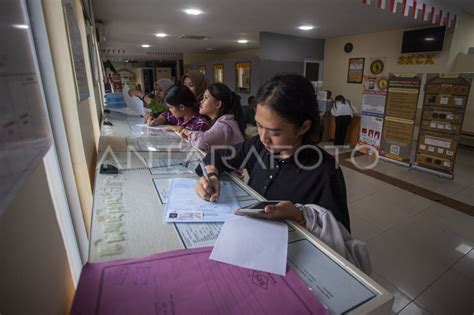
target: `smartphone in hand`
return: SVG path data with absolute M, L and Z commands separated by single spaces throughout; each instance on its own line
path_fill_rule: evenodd
M 261 201 L 249 206 L 237 210 L 235 213 L 244 215 L 247 214 L 252 214 L 264 212 L 264 208 L 269 205 L 274 205 L 280 203 L 280 201 L 276 200 L 272 200 L 270 201 Z

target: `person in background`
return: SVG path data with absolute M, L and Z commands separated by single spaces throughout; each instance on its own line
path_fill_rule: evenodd
M 331 110 L 331 114 L 335 117 L 336 125 L 334 145 L 344 145 L 347 131 L 349 125 L 354 115 L 354 111 L 350 102 L 350 101 L 345 99 L 341 94 L 335 97 L 335 101 Z
M 204 94 L 203 100 L 201 101 L 199 113 L 205 115 L 211 119 L 211 126 L 209 130 L 205 131 L 195 131 L 184 129 L 181 133 L 183 138 L 189 140 L 189 142 L 200 150 L 208 151 L 214 145 L 236 144 L 244 141 L 243 132 L 244 127 L 242 109 L 240 102 L 240 96 L 233 92 L 225 85 L 221 83 L 214 83 L 207 88 Z
M 323 140 L 324 133 L 325 129 L 325 121 L 326 113 L 328 110 L 328 108 L 332 108 L 333 104 L 332 93 L 330 90 L 326 90 L 326 100 L 318 100 L 319 113 L 320 117 L 320 123 L 319 140 Z
M 250 173 L 248 185 L 261 195 L 270 200 L 283 200 L 278 204 L 265 207 L 264 212 L 257 215 L 261 218 L 279 220 L 288 219 L 304 225 L 314 233 L 316 233 L 318 219 L 319 207 L 327 209 L 326 214 L 332 215 L 350 233 L 350 222 L 345 184 L 342 172 L 332 156 L 317 146 L 320 120 L 315 91 L 310 81 L 300 75 L 294 74 L 276 75 L 260 87 L 256 96 L 257 105 L 255 118 L 259 135 L 227 149 L 211 150 L 204 159 L 209 177 L 210 183 L 203 177 L 200 178 L 196 186 L 196 193 L 205 200 L 214 201 L 219 197 L 220 191 L 219 173 L 244 168 Z M 199 166 L 196 171 L 202 177 L 202 170 Z
M 138 97 L 144 102 L 145 106 L 151 108 L 151 113 L 145 113 L 145 122 L 147 122 L 151 119 L 155 119 L 162 113 L 168 110 L 168 108 L 163 101 L 165 93 L 168 88 L 174 84 L 171 80 L 166 78 L 162 78 L 155 82 L 154 87 L 153 95 L 145 95 L 141 90 L 133 89 L 129 90 L 129 95 Z
M 245 126 L 249 124 L 253 126 L 256 126 L 255 117 L 255 112 L 256 104 L 254 100 L 255 98 L 254 96 L 250 96 L 249 98 L 248 96 L 248 106 L 245 106 L 242 108 L 243 112 Z
M 197 70 L 192 70 L 182 76 L 182 83 L 190 89 L 195 96 L 196 99 L 199 105 L 203 98 L 203 95 L 208 85 L 208 82 L 204 75 L 199 71 Z
M 148 124 L 150 126 L 163 125 L 172 125 L 166 130 L 173 131 L 182 131 L 182 129 L 186 129 L 200 131 L 204 131 L 210 128 L 207 120 L 198 114 L 198 109 L 196 106 L 196 99 L 190 89 L 181 84 L 175 84 L 169 88 L 166 92 L 164 99 L 169 111 L 161 113 L 156 119 L 149 119 Z
M 244 134 L 246 138 L 250 138 L 254 136 L 258 133 L 256 126 L 255 118 L 255 114 L 256 104 L 254 96 L 250 96 L 249 98 L 248 96 L 248 106 L 245 106 L 241 109 L 243 110 L 245 129 Z

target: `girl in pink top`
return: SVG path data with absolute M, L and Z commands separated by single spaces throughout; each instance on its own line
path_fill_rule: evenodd
M 209 130 L 205 131 L 200 131 L 182 130 L 181 135 L 184 139 L 188 139 L 190 143 L 199 149 L 206 151 L 210 150 L 211 146 L 216 145 L 233 145 L 244 141 L 243 132 L 243 116 L 240 101 L 240 96 L 233 92 L 225 85 L 221 83 L 216 83 L 209 86 L 204 93 L 203 99 L 201 103 L 199 113 L 208 116 L 211 120 L 211 126 Z

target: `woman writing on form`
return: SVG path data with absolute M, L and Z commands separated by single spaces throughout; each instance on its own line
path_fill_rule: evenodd
M 161 114 L 154 120 L 150 120 L 148 124 L 152 126 L 161 125 L 171 125 L 168 130 L 173 130 L 180 131 L 185 128 L 192 130 L 203 131 L 209 129 L 209 123 L 205 118 L 199 115 L 197 111 L 196 100 L 192 92 L 185 86 L 181 84 L 177 84 L 170 87 L 166 92 L 164 99 L 169 111 Z
M 318 205 L 325 208 L 350 232 L 350 226 L 345 185 L 342 173 L 332 156 L 317 146 L 319 129 L 319 116 L 316 96 L 312 84 L 302 76 L 293 74 L 275 76 L 261 87 L 256 96 L 257 105 L 255 118 L 259 135 L 227 149 L 211 151 L 204 160 L 210 180 L 210 184 L 202 176 L 196 185 L 196 192 L 203 199 L 214 201 L 219 197 L 220 187 L 218 176 L 222 172 L 246 168 L 249 174 L 249 185 L 260 194 L 270 200 L 285 200 L 275 205 L 265 207 L 265 211 L 257 216 L 269 219 L 288 219 L 305 225 L 311 230 L 317 222 L 316 208 L 304 204 Z M 201 175 L 201 167 L 196 170 Z

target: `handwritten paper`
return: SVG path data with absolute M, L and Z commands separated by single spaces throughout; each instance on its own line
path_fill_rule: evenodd
M 219 199 L 215 202 L 207 202 L 196 195 L 195 188 L 198 179 L 184 178 L 174 178 L 171 183 L 170 188 L 170 192 L 164 213 L 165 215 L 164 222 L 223 222 L 231 218 L 235 218 L 234 211 L 239 208 L 239 204 L 230 183 L 225 181 L 221 182 L 221 189 Z

